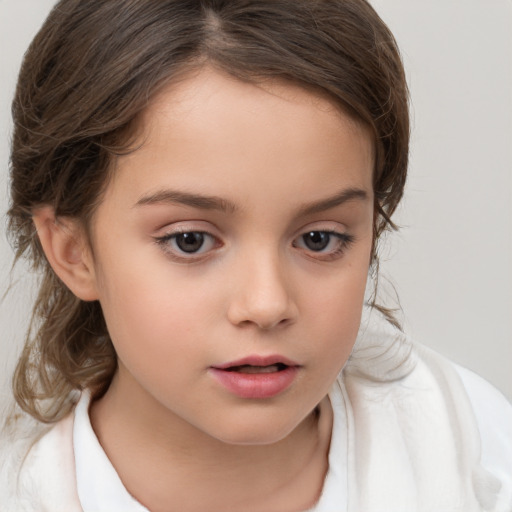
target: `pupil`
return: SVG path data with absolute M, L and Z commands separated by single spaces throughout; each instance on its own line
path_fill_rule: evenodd
M 328 246 L 330 239 L 330 234 L 328 233 L 317 231 L 312 231 L 302 237 L 307 247 L 311 250 L 316 251 L 320 251 L 324 249 Z
M 176 243 L 180 250 L 187 253 L 192 253 L 198 251 L 204 243 L 204 237 L 202 233 L 183 233 L 176 236 Z

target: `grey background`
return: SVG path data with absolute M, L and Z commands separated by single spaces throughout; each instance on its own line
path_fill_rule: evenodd
M 402 50 L 411 90 L 413 130 L 410 175 L 405 198 L 396 219 L 403 229 L 388 238 L 382 250 L 382 270 L 390 284 L 381 285 L 382 296 L 393 305 L 393 286 L 397 291 L 403 310 L 405 328 L 414 338 L 438 350 L 459 363 L 479 373 L 512 399 L 512 23 L 512 2 L 508 0 L 428 0 L 372 0 L 374 6 L 393 31 Z M 54 0 L 0 0 L 0 211 L 4 214 L 8 206 L 7 189 L 8 149 L 11 128 L 9 108 L 17 73 L 23 53 L 52 5 Z M 0 237 L 0 289 L 2 295 L 12 281 L 11 291 L 0 304 L 0 401 L 9 395 L 9 378 L 27 326 L 36 282 L 22 264 L 11 274 L 12 252 L 5 239 L 3 225 Z

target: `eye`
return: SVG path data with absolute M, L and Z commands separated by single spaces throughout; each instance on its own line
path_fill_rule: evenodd
M 318 251 L 322 251 L 328 247 L 331 242 L 332 234 L 327 232 L 319 231 L 311 231 L 306 234 L 302 235 L 302 239 L 306 247 L 311 250 L 316 252 Z
M 293 245 L 298 248 L 317 254 L 323 257 L 334 258 L 339 255 L 341 255 L 348 246 L 354 241 L 354 237 L 345 233 L 339 233 L 331 231 L 319 230 L 313 230 L 303 234 L 295 241 Z
M 180 232 L 170 233 L 156 239 L 157 243 L 163 247 L 164 251 L 177 258 L 185 258 L 203 254 L 213 249 L 218 245 L 215 237 L 208 233 L 200 231 L 178 231 Z
M 181 233 L 174 236 L 173 241 L 177 248 L 182 251 L 186 253 L 195 253 L 199 251 L 203 246 L 205 242 L 205 235 L 200 232 L 191 232 L 189 233 Z

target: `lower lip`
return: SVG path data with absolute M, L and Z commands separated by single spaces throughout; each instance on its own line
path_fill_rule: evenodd
M 223 370 L 215 368 L 210 369 L 211 373 L 217 381 L 221 383 L 228 391 L 242 398 L 256 398 L 261 399 L 274 397 L 287 389 L 292 383 L 295 378 L 298 371 L 298 367 L 289 367 L 279 372 L 251 374 Z

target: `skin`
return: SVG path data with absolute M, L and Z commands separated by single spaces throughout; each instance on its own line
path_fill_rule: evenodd
M 326 395 L 350 354 L 359 325 L 372 244 L 373 198 L 372 186 L 373 144 L 370 133 L 324 98 L 287 83 L 246 84 L 208 68 L 158 94 L 141 119 L 141 148 L 118 159 L 115 172 L 91 223 L 91 250 L 71 253 L 75 261 L 81 259 L 89 280 L 88 299 L 99 299 L 119 361 L 119 369 L 105 396 L 92 404 L 90 414 L 94 430 L 127 489 L 151 511 L 178 510 L 302 511 L 317 501 L 326 471 L 333 413 Z M 279 354 L 299 364 L 295 378 L 287 389 L 272 398 L 240 398 L 229 391 L 212 376 L 211 367 L 252 355 Z M 180 232 L 207 232 L 206 241 L 197 253 L 183 254 L 172 235 Z M 176 201 L 176 192 L 222 198 L 224 210 L 205 203 L 185 204 Z M 311 231 L 334 232 L 324 250 L 312 250 L 302 235 Z M 351 190 L 360 192 L 336 206 L 319 203 Z

